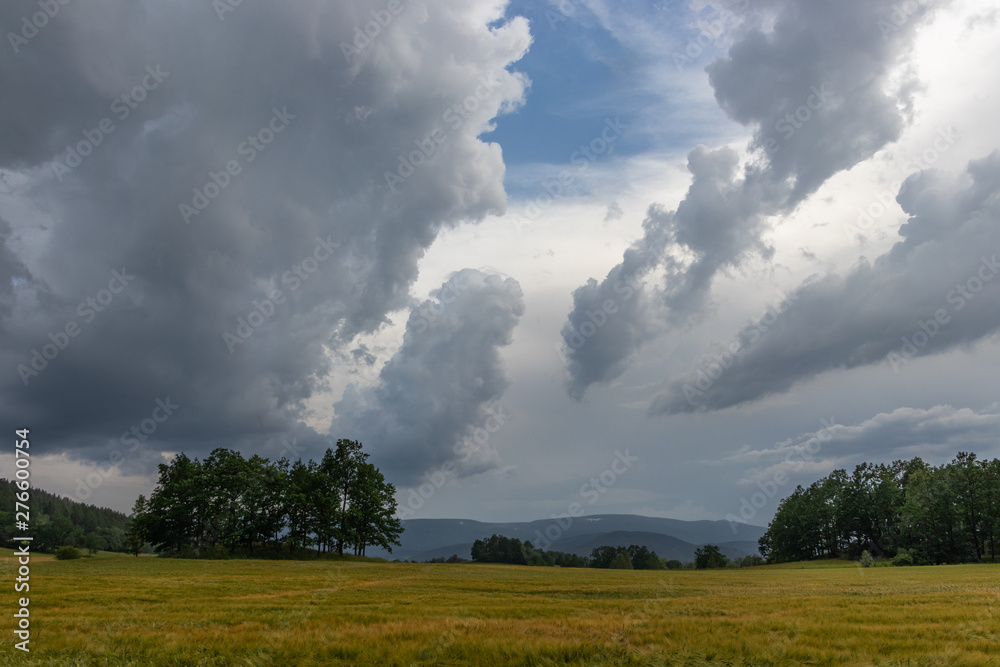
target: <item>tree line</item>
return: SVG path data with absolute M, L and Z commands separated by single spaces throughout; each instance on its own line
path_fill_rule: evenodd
M 649 570 L 690 568 L 704 569 L 728 567 L 742 567 L 765 564 L 761 556 L 749 555 L 744 558 L 731 560 L 721 553 L 716 545 L 705 545 L 696 549 L 694 561 L 683 563 L 678 560 L 664 560 L 644 545 L 614 546 L 601 546 L 593 549 L 589 557 L 555 551 L 545 551 L 534 547 L 531 542 L 494 534 L 490 538 L 477 540 L 472 544 L 471 555 L 473 561 L 485 563 L 501 563 L 521 565 Z M 433 562 L 461 562 L 457 555 L 449 559 L 437 559 Z
M 589 562 L 585 557 L 556 551 L 546 551 L 534 547 L 530 541 L 523 542 L 519 539 L 502 536 L 494 534 L 490 538 L 477 540 L 473 544 L 471 551 L 472 560 L 476 562 L 489 563 L 501 563 L 521 565 L 572 567 L 589 567 Z
M 898 564 L 930 564 L 995 561 L 1000 547 L 1000 460 L 978 460 L 976 454 L 962 452 L 948 464 L 932 466 L 917 458 L 885 464 L 861 463 L 849 477 L 844 469 L 838 469 L 806 488 L 799 485 L 790 496 L 782 500 L 765 534 L 759 541 L 760 550 L 770 563 L 826 558 L 860 558 L 865 550 L 875 557 L 896 558 Z
M 125 551 L 125 541 L 128 518 L 125 514 L 106 508 L 100 508 L 55 495 L 36 488 L 30 488 L 32 550 L 50 553 L 62 546 L 70 546 L 95 552 L 99 550 L 116 551 Z M 0 527 L 0 544 L 13 547 L 15 495 L 18 491 L 14 481 L 0 478 Z
M 159 554 L 206 557 L 295 555 L 310 549 L 321 554 L 348 550 L 363 556 L 368 545 L 376 545 L 390 550 L 399 543 L 402 526 L 396 515 L 395 488 L 368 459 L 359 441 L 341 439 L 318 462 L 282 459 L 273 462 L 256 454 L 245 460 L 238 452 L 219 447 L 201 462 L 180 453 L 168 464 L 160 464 L 158 483 L 148 499 L 140 495 L 134 507 L 127 542 L 132 553 L 138 553 L 149 542 Z

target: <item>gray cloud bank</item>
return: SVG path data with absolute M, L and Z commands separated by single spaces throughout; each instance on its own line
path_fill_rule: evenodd
M 695 320 L 710 301 L 712 280 L 722 271 L 737 269 L 750 257 L 770 257 L 773 252 L 762 239 L 772 216 L 788 213 L 835 174 L 871 157 L 877 150 L 898 139 L 909 120 L 916 80 L 894 71 L 911 49 L 914 33 L 930 9 L 914 2 L 913 12 L 884 28 L 896 9 L 892 0 L 851 0 L 835 3 L 772 0 L 753 3 L 734 32 L 735 40 L 726 57 L 715 61 L 706 69 L 718 103 L 731 119 L 755 129 L 750 145 L 752 159 L 740 169 L 738 153 L 728 148 L 712 150 L 699 146 L 687 156 L 692 182 L 685 198 L 672 213 L 654 206 L 643 223 L 644 233 L 602 283 L 592 281 L 573 292 L 574 305 L 562 333 L 567 361 L 569 395 L 580 400 L 591 385 L 612 380 L 624 373 L 636 351 L 671 328 Z M 662 267 L 666 279 L 645 298 L 616 315 L 617 324 L 596 329 L 582 345 L 575 345 L 594 312 L 610 298 L 621 275 L 629 273 L 636 257 L 659 257 L 661 261 L 645 267 L 643 275 Z
M 278 454 L 280 441 L 295 438 L 309 455 L 326 440 L 303 423 L 305 401 L 325 387 L 330 374 L 329 351 L 344 351 L 356 334 L 377 330 L 391 312 L 407 307 L 419 260 L 441 229 L 505 211 L 501 149 L 478 139 L 495 117 L 521 104 L 527 81 L 507 68 L 525 54 L 531 39 L 524 19 L 505 20 L 502 2 L 403 2 L 388 16 L 385 1 L 242 3 L 221 14 L 203 0 L 163 3 L 98 1 L 60 5 L 59 12 L 23 44 L 0 55 L 0 78 L 8 104 L 0 107 L 0 172 L 6 193 L 0 200 L 0 409 L 5 423 L 32 426 L 40 453 L 61 451 L 97 461 L 165 397 L 181 407 L 144 440 L 145 450 L 202 452 L 219 445 Z M 15 28 L 37 6 L 6 2 L 0 10 L 0 25 Z
M 1000 150 L 986 157 L 972 162 L 963 178 L 931 169 L 913 175 L 905 181 L 896 199 L 910 218 L 898 230 L 903 239 L 872 263 L 863 262 L 845 275 L 829 275 L 804 284 L 790 296 L 788 307 L 754 346 L 746 348 L 705 392 L 691 392 L 695 377 L 675 379 L 651 403 L 653 415 L 722 409 L 790 390 L 795 384 L 828 370 L 884 363 L 887 372 L 906 373 L 911 362 L 920 356 L 940 353 L 994 336 L 1000 327 Z
M 402 347 L 382 368 L 377 386 L 362 390 L 351 384 L 342 401 L 336 403 L 337 427 L 378 444 L 374 458 L 402 484 L 414 484 L 426 470 L 451 461 L 458 476 L 466 476 L 484 472 L 500 466 L 500 456 L 488 437 L 506 425 L 511 416 L 498 404 L 509 384 L 500 355 L 501 348 L 511 343 L 514 329 L 524 311 L 523 293 L 517 281 L 466 268 L 452 276 L 433 297 L 411 310 Z

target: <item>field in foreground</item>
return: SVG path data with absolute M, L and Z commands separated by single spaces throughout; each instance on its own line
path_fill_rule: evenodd
M 191 561 L 124 557 L 67 561 L 33 560 L 31 575 L 31 656 L 13 649 L 14 563 L 7 557 L 0 559 L 8 593 L 3 596 L 5 627 L 1 665 L 318 665 L 946 665 L 1000 665 L 1000 566 L 981 565 L 902 568 L 811 567 L 802 569 L 769 567 L 716 571 L 610 571 L 478 565 L 431 565 L 349 562 Z

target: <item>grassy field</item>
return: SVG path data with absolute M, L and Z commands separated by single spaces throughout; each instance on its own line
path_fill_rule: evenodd
M 1000 665 L 1000 565 L 862 569 L 839 563 L 713 571 L 611 571 L 476 565 L 431 565 L 349 562 L 192 561 L 123 557 L 60 561 L 33 557 L 31 576 L 31 656 L 13 649 L 14 565 L 9 550 L 0 554 L 7 622 L 0 664 L 75 665 L 425 665 L 976 665 Z

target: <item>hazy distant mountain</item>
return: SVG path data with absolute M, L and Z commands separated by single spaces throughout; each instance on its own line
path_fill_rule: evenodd
M 631 515 L 596 515 L 560 520 L 551 519 L 516 523 L 490 523 L 459 519 L 415 519 L 403 521 L 402 545 L 394 549 L 392 554 L 376 548 L 368 548 L 368 555 L 394 559 L 423 560 L 455 554 L 469 559 L 472 544 L 475 540 L 489 537 L 494 534 L 531 541 L 534 546 L 550 550 L 587 555 L 597 546 L 625 546 L 632 544 L 644 545 L 664 558 L 686 561 L 693 560 L 695 548 L 705 544 L 717 544 L 725 555 L 738 557 L 757 552 L 757 540 L 766 532 L 763 527 L 724 521 L 687 521 Z

